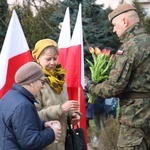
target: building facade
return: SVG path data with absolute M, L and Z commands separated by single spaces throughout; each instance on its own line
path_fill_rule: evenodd
M 150 0 L 138 0 L 138 1 L 140 4 L 144 9 L 147 14 L 148 17 L 150 17 Z

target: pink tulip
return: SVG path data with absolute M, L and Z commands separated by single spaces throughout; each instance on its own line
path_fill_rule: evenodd
M 105 56 L 109 57 L 110 55 L 110 50 L 104 49 L 103 48 L 102 52 Z

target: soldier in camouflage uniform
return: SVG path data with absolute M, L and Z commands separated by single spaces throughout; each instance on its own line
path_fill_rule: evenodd
M 150 150 L 150 36 L 148 36 L 142 24 L 139 19 L 136 9 L 132 6 L 124 3 L 120 5 L 113 11 L 109 15 L 109 19 L 112 23 L 114 27 L 113 32 L 115 32 L 121 40 L 122 44 L 119 50 L 116 52 L 113 65 L 109 77 L 110 78 L 102 83 L 93 84 L 89 82 L 87 86 L 88 90 L 91 94 L 106 98 L 113 97 L 119 97 L 121 105 L 120 118 L 119 120 L 120 124 L 120 131 L 118 141 L 118 150 Z

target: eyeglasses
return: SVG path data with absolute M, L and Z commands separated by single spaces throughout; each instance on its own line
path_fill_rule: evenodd
M 42 79 L 38 79 L 41 81 L 42 85 L 44 85 L 46 81 Z

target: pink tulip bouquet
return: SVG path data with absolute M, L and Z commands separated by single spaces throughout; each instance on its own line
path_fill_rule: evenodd
M 97 47 L 94 48 L 90 47 L 89 50 L 90 53 L 92 54 L 93 62 L 88 60 L 88 59 L 85 60 L 89 63 L 89 67 L 91 72 L 92 81 L 96 82 L 96 83 L 100 82 L 99 83 L 104 81 L 109 78 L 109 74 L 113 63 L 113 59 L 114 55 L 110 55 L 110 50 L 104 49 L 102 51 Z M 94 103 L 94 97 L 92 95 L 88 94 L 89 99 L 89 103 Z

